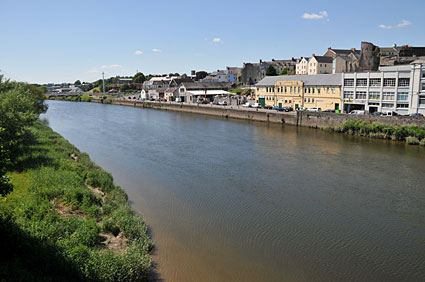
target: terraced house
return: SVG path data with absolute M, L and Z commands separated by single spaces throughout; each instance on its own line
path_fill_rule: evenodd
M 256 101 L 263 105 L 284 107 L 289 106 L 295 109 L 302 107 L 310 108 L 314 107 L 318 107 L 322 110 L 341 110 L 341 74 L 318 74 L 316 75 L 303 75 L 281 76 L 272 76 L 266 77 L 256 84 Z

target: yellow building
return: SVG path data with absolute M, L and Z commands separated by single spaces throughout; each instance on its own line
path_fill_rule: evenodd
M 289 106 L 295 109 L 302 107 L 310 108 L 317 107 L 322 110 L 340 110 L 341 104 L 341 74 L 320 74 L 315 76 L 303 75 L 281 76 L 266 77 L 256 84 L 256 101 L 262 105 L 284 107 Z

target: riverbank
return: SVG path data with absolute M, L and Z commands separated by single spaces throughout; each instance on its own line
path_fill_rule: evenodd
M 394 126 L 416 126 L 425 127 L 425 118 L 421 118 L 404 116 L 384 116 L 358 115 L 340 114 L 320 112 L 280 112 L 273 110 L 247 108 L 240 106 L 222 106 L 207 104 L 209 105 L 183 103 L 169 102 L 157 102 L 129 100 L 120 98 L 106 99 L 105 100 L 92 97 L 90 102 L 118 105 L 161 110 L 191 113 L 237 119 L 270 123 L 286 124 L 321 129 L 330 127 L 341 126 L 348 121 L 360 120 L 369 124 L 376 123 L 384 124 Z M 53 100 L 63 100 L 60 97 Z
M 0 245 L 2 252 L 0 259 L 0 280 L 11 281 L 147 281 L 152 275 L 152 265 L 149 253 L 153 245 L 147 234 L 147 227 L 145 221 L 131 210 L 126 193 L 118 186 L 114 185 L 111 175 L 92 162 L 87 154 L 81 152 L 62 137 L 43 124 L 37 123 L 29 129 L 32 140 L 13 166 L 8 171 L 14 190 L 6 196 L 0 198 Z

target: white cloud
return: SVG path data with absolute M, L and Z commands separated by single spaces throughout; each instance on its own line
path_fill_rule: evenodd
M 403 19 L 401 23 L 396 26 L 398 28 L 402 28 L 412 24 L 413 23 L 407 20 Z
M 155 48 L 151 50 L 154 52 L 160 52 L 162 51 L 156 48 Z
M 217 37 L 213 38 L 212 42 L 214 43 L 218 43 L 222 42 L 222 39 L 220 38 Z
M 135 55 L 141 55 L 144 53 L 142 51 L 138 50 L 136 52 L 135 50 Z
M 326 11 L 322 11 L 318 13 L 320 14 L 310 13 L 312 14 L 306 13 L 305 12 L 302 16 L 303 19 L 314 20 L 318 20 L 323 19 L 328 17 L 328 12 Z
M 111 69 L 118 68 L 122 68 L 123 66 L 118 64 L 114 64 L 112 65 L 102 65 L 101 68 L 104 69 Z
M 390 26 L 389 26 L 381 24 L 381 25 L 378 26 L 379 28 L 384 29 L 391 29 L 394 27 Z
M 402 22 L 394 26 L 386 25 L 382 25 L 384 24 L 379 25 L 378 27 L 382 29 L 388 29 L 399 28 L 403 28 L 407 26 L 412 24 L 413 23 L 407 20 L 403 19 Z

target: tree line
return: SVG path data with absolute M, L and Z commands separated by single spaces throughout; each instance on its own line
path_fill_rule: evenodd
M 47 110 L 47 106 L 44 102 L 44 96 L 45 92 L 44 88 L 34 85 L 6 80 L 0 74 L 0 195 L 4 196 L 13 189 L 6 174 L 8 168 L 14 164 L 30 138 L 28 127 L 32 125 L 39 117 L 39 115 Z

